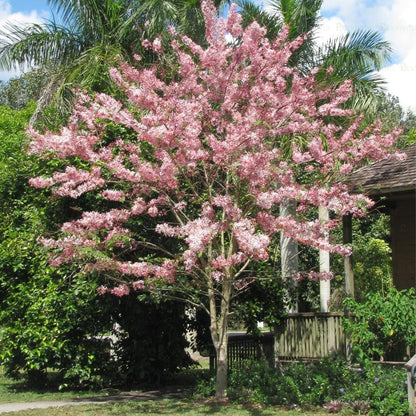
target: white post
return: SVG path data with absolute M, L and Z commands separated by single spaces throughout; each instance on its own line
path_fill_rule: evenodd
M 330 280 L 320 280 L 320 312 L 329 312 L 330 290 Z M 330 256 L 328 251 L 320 250 L 319 252 L 320 266 L 319 268 L 320 272 L 330 272 Z M 329 212 L 326 207 L 320 206 L 319 209 L 319 219 L 321 222 L 325 222 L 329 220 Z

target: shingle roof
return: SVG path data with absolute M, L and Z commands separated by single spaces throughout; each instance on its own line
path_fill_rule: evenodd
M 416 143 L 401 150 L 402 152 L 407 154 L 407 159 L 403 161 L 399 161 L 394 158 L 390 158 L 365 166 L 350 174 L 346 182 L 350 189 L 354 191 L 365 192 L 374 195 L 381 195 L 396 192 L 402 192 L 416 189 Z

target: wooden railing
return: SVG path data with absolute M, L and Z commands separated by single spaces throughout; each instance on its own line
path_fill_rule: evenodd
M 342 323 L 343 313 L 297 313 L 289 315 L 277 329 L 275 333 L 269 332 L 264 332 L 258 337 L 254 337 L 245 333 L 230 333 L 228 337 L 228 368 L 238 368 L 242 362 L 249 359 L 254 360 L 264 359 L 273 364 L 276 360 L 283 361 L 312 360 L 327 357 L 332 353 L 346 356 L 346 343 Z M 211 349 L 210 367 L 215 368 L 215 351 Z
M 342 324 L 344 313 L 291 313 L 283 322 L 281 326 L 276 329 L 275 340 L 275 353 L 276 359 L 281 360 L 317 359 L 327 357 L 332 353 L 345 356 L 346 352 L 346 339 Z

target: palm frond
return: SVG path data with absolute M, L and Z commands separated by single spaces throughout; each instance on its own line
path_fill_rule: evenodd
M 347 65 L 366 65 L 373 68 L 373 70 L 380 70 L 382 66 L 386 64 L 391 57 L 392 51 L 390 44 L 383 39 L 381 33 L 368 30 L 358 30 L 338 38 L 332 39 L 323 46 L 318 53 L 324 61 L 331 61 L 331 65 L 341 59 Z
M 87 25 L 90 27 L 94 27 L 101 10 L 105 7 L 106 0 L 48 0 L 48 3 L 56 12 L 61 18 L 64 25 L 73 25 L 78 26 L 79 24 L 83 25 Z
M 325 74 L 326 81 L 336 85 L 341 83 L 348 78 L 352 81 L 354 89 L 354 96 L 350 103 L 352 107 L 362 110 L 370 111 L 374 104 L 379 93 L 384 87 L 384 79 L 376 73 L 390 58 L 392 50 L 388 42 L 384 41 L 380 33 L 366 30 L 359 30 L 347 34 L 341 37 L 333 39 L 320 48 L 315 56 L 319 57 L 317 61 L 313 62 L 313 65 L 323 67 L 322 75 L 327 68 L 332 67 L 332 71 L 329 76 Z
M 251 0 L 238 0 L 237 3 L 239 5 L 243 19 L 243 25 L 246 26 L 255 21 L 267 29 L 268 38 L 272 39 L 277 37 L 277 35 L 283 26 L 283 21 L 281 17 L 278 13 L 274 14 L 266 11 L 256 4 Z
M 48 24 L 40 25 L 36 24 L 28 26 L 24 26 L 8 24 L 0 33 L 0 68 L 7 70 L 18 68 L 43 66 L 57 61 L 70 62 L 74 56 L 78 54 L 80 49 L 80 40 L 77 35 L 70 31 L 65 27 L 61 27 L 50 21 Z
M 290 26 L 290 39 L 293 39 L 302 34 L 311 34 L 316 27 L 320 18 L 318 13 L 322 4 L 322 0 L 271 0 L 269 5 L 282 15 L 284 24 Z

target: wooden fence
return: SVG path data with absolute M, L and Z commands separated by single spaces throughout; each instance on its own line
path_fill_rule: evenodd
M 228 336 L 228 368 L 236 368 L 240 367 L 241 363 L 249 359 L 259 360 L 266 359 L 273 365 L 274 363 L 274 335 L 270 332 L 266 332 L 259 337 L 255 337 L 242 333 L 230 333 Z
M 254 337 L 245 333 L 229 333 L 228 338 L 228 368 L 238 368 L 242 362 L 248 359 L 256 360 L 265 359 L 272 363 L 294 361 L 309 361 L 324 358 L 333 354 L 346 357 L 348 353 L 348 344 L 346 335 L 343 328 L 342 321 L 344 317 L 344 313 L 291 313 L 282 322 L 280 326 L 276 328 L 274 332 L 263 332 L 260 337 Z M 398 345 L 393 349 L 388 351 L 385 357 L 379 357 L 384 363 L 403 362 L 404 358 L 409 357 L 416 352 L 416 345 L 410 346 Z M 215 368 L 215 351 L 211 347 L 210 356 L 210 367 Z M 379 359 L 375 357 L 376 362 Z

